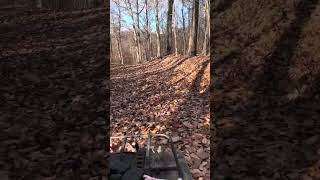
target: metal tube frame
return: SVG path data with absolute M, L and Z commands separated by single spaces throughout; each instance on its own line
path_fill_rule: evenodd
M 171 137 L 167 135 L 163 134 L 154 134 L 149 133 L 149 134 L 134 135 L 116 136 L 110 137 L 110 139 L 123 139 L 124 141 L 123 148 L 121 149 L 121 153 L 124 152 L 125 147 L 128 138 L 141 137 L 148 137 L 147 142 L 146 157 L 145 162 L 144 169 L 148 171 L 174 171 L 174 170 L 178 171 L 179 177 L 179 178 L 183 179 L 183 175 L 182 171 L 181 166 L 178 159 L 176 150 L 173 142 Z M 155 168 L 151 167 L 150 159 L 151 145 L 151 139 L 155 137 L 161 137 L 165 138 L 169 141 L 174 158 L 176 165 L 177 166 L 171 167 L 157 167 Z

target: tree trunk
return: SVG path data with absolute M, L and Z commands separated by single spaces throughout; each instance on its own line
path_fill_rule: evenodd
M 173 20 L 174 18 L 173 26 L 174 40 L 175 44 L 174 42 L 175 46 L 175 55 L 177 56 L 178 55 L 177 40 L 177 31 L 176 33 L 177 29 L 176 31 L 177 24 L 177 20 L 175 7 L 173 7 L 173 18 L 174 16 Z
M 133 31 L 134 29 L 134 39 L 136 47 L 136 62 L 139 63 L 141 62 L 142 55 L 141 48 L 140 36 L 139 13 L 140 15 L 138 4 L 138 0 L 136 0 L 136 5 L 137 7 L 136 12 L 133 12 L 132 5 L 131 7 L 131 2 L 128 0 L 126 0 L 125 3 L 127 4 L 129 12 L 130 18 L 131 16 Z M 135 16 L 136 18 L 133 17 Z
M 199 0 L 193 0 L 193 11 L 192 20 L 193 18 L 192 24 L 192 28 L 189 41 L 188 55 L 192 56 L 196 56 L 197 54 L 197 42 L 198 30 L 198 26 L 199 8 Z
M 146 6 L 146 21 L 147 33 L 146 31 L 147 35 L 146 33 L 147 37 L 147 47 L 146 56 L 146 60 L 150 60 L 150 56 L 152 56 L 152 52 L 151 39 L 150 31 L 149 16 L 149 0 L 145 0 Z
M 182 6 L 181 11 L 182 17 L 182 21 L 183 35 L 183 53 L 185 56 L 186 52 L 186 37 L 185 26 L 185 22 L 184 7 L 184 0 L 182 0 Z
M 135 25 L 133 25 L 134 34 L 134 38 L 136 51 L 135 50 L 136 56 L 136 62 L 139 63 L 140 63 L 139 47 L 138 38 L 138 34 L 136 29 L 137 29 Z
M 137 10 L 136 14 L 136 18 L 137 22 L 136 20 L 137 27 L 136 25 L 137 29 L 137 35 L 138 51 L 139 56 L 138 60 L 138 63 L 141 63 L 142 61 L 142 56 L 141 43 L 140 28 L 139 11 L 139 4 L 138 0 L 136 0 L 136 9 L 137 7 L 136 12 Z
M 193 18 L 192 13 L 192 8 L 190 7 L 188 7 L 188 21 L 189 19 L 188 26 L 188 36 L 190 39 L 192 27 Z
M 172 52 L 172 39 L 173 41 L 172 34 L 172 18 L 173 6 L 174 0 L 168 0 L 168 4 L 167 21 L 167 44 L 166 42 L 167 46 L 167 54 L 171 54 Z
M 117 48 L 118 50 L 118 55 L 122 65 L 123 63 L 124 65 L 124 59 L 123 58 L 121 45 L 121 41 L 120 32 L 118 36 L 120 37 L 116 37 Z
M 123 54 L 122 53 L 121 38 L 121 26 L 122 28 L 121 19 L 122 19 L 120 6 L 121 5 L 117 4 L 118 12 L 118 32 L 117 45 L 118 43 L 117 47 L 118 45 L 119 58 L 121 62 L 121 64 L 124 64 Z
M 210 51 L 210 46 L 209 48 L 210 40 L 210 12 L 209 10 L 210 6 L 209 1 L 206 1 L 205 4 L 205 9 L 206 25 L 205 36 L 204 40 L 202 53 L 205 55 L 208 55 Z
M 156 28 L 157 42 L 157 57 L 161 57 L 161 43 L 160 34 L 159 19 L 158 4 L 158 0 L 154 0 L 155 17 Z

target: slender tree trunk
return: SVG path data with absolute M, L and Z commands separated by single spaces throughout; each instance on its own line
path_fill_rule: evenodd
M 206 1 L 205 3 L 205 7 L 206 27 L 204 40 L 202 52 L 204 55 L 208 55 L 210 50 L 209 44 L 210 42 L 210 13 L 209 8 L 210 6 L 209 1 Z
M 193 16 L 192 26 L 192 30 L 190 36 L 189 42 L 188 55 L 192 56 L 196 56 L 197 54 L 197 42 L 198 30 L 198 26 L 199 8 L 199 0 L 193 0 L 193 13 L 192 18 Z
M 150 2 L 150 0 L 148 0 L 148 6 L 147 4 L 148 12 L 148 33 L 149 37 L 148 41 L 149 39 L 150 53 L 151 58 L 153 55 L 152 41 L 152 37 L 150 25 L 149 16 Z
M 161 57 L 161 43 L 160 34 L 159 19 L 158 1 L 159 0 L 154 0 L 155 17 L 156 28 L 157 42 L 157 57 Z
M 202 54 L 206 55 L 205 54 L 206 48 L 207 34 L 207 15 L 206 10 L 207 2 L 205 2 L 204 9 L 205 13 L 204 14 L 204 21 L 205 19 L 204 26 L 204 38 L 203 42 L 202 51 L 201 50 Z
M 117 2 L 118 14 L 118 33 L 117 42 L 118 46 L 117 44 L 119 54 L 119 58 L 121 62 L 121 64 L 124 64 L 123 54 L 122 53 L 121 38 L 121 28 L 122 26 L 121 21 L 122 19 L 120 6 Z
M 122 51 L 121 44 L 121 37 L 120 28 L 118 27 L 114 27 L 113 29 L 114 35 L 115 33 L 116 47 L 113 47 L 117 49 L 118 53 L 118 57 L 120 61 L 121 64 L 125 63 L 123 61 Z M 111 42 L 110 44 L 112 44 Z
M 174 0 L 168 0 L 168 4 L 167 21 L 167 44 L 166 42 L 167 46 L 167 54 L 171 54 L 172 52 L 172 42 L 173 38 L 172 33 L 172 20 L 173 6 Z
M 176 31 L 177 24 L 177 20 L 175 7 L 173 7 L 173 18 L 174 16 L 173 20 L 174 18 L 173 26 L 174 40 L 175 44 L 174 42 L 175 46 L 175 53 L 176 57 L 178 54 L 177 39 L 177 29 Z
M 150 30 L 149 17 L 149 0 L 145 0 L 146 6 L 146 21 L 147 33 L 146 31 L 147 35 L 146 33 L 147 37 L 147 47 L 146 56 L 146 60 L 150 60 L 150 56 L 152 56 L 151 40 Z
M 138 38 L 138 34 L 136 28 L 135 24 L 134 26 L 133 24 L 134 33 L 134 37 L 136 52 L 135 50 L 136 56 L 136 62 L 139 63 L 140 63 L 139 47 Z
M 139 4 L 138 0 L 136 0 L 136 9 L 137 7 L 136 12 L 137 10 L 136 14 L 137 26 L 136 25 L 137 29 L 137 34 L 138 50 L 139 57 L 138 59 L 138 63 L 141 63 L 142 61 L 142 56 L 141 43 L 140 28 L 139 11 Z
M 116 37 L 117 48 L 118 50 L 118 55 L 122 65 L 123 63 L 124 65 L 124 61 L 122 53 L 121 42 L 121 37 Z M 120 36 L 119 34 L 118 36 Z
M 133 12 L 132 5 L 131 7 L 131 2 L 128 0 L 126 0 L 125 3 L 127 4 L 129 12 L 130 18 L 131 16 L 133 31 L 134 29 L 134 39 L 136 47 L 136 62 L 139 63 L 141 62 L 142 55 L 141 48 L 140 34 L 139 15 L 140 14 L 138 5 L 138 0 L 136 0 L 136 12 Z
M 189 18 L 188 27 L 188 36 L 190 39 L 192 28 L 193 17 L 192 14 L 192 8 L 190 7 L 188 7 L 188 20 Z
M 186 52 L 186 39 L 185 24 L 185 18 L 184 11 L 184 7 L 185 3 L 184 5 L 184 0 L 182 0 L 182 6 L 181 10 L 182 18 L 182 27 L 183 33 L 182 31 L 183 35 L 183 53 L 185 56 Z

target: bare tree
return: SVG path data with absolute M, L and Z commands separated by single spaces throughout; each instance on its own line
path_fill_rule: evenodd
M 146 8 L 146 30 L 147 40 L 147 44 L 146 59 L 149 60 L 152 55 L 152 47 L 151 34 L 150 29 L 149 14 L 150 5 L 149 2 L 151 0 L 145 0 Z
M 187 10 L 188 8 L 188 37 L 192 36 L 191 35 L 191 33 L 192 27 L 191 29 L 192 25 L 192 20 L 193 22 L 192 17 L 193 19 L 192 12 L 192 7 L 188 6 Z
M 184 12 L 185 2 L 186 1 L 182 0 L 181 17 L 182 15 L 182 29 L 183 33 L 182 31 L 183 35 L 183 53 L 185 56 L 186 52 L 186 35 L 185 28 L 186 30 L 185 23 L 185 16 Z
M 198 27 L 199 9 L 199 0 L 193 0 L 193 6 L 192 23 L 192 27 L 189 39 L 188 55 L 192 56 L 196 56 L 197 54 L 197 45 Z
M 139 63 L 149 59 L 154 56 L 161 57 L 168 53 L 177 55 L 181 54 L 194 56 L 200 53 L 203 54 L 208 55 L 210 50 L 209 45 L 210 18 L 209 13 L 209 8 L 210 4 L 208 0 L 177 0 L 164 1 L 154 0 L 112 0 L 112 2 L 117 1 L 121 5 L 121 10 L 120 12 L 115 3 L 111 7 L 114 16 L 112 16 L 115 25 L 113 27 L 112 32 L 113 54 L 116 62 L 121 63 Z M 171 2 L 174 2 L 171 8 L 167 7 L 170 6 Z M 172 8 L 172 13 L 166 11 Z M 122 18 L 122 21 L 117 21 Z
M 139 52 L 138 63 L 141 63 L 142 61 L 142 57 L 141 42 L 140 24 L 140 13 L 143 11 L 144 7 L 140 10 L 139 9 L 139 0 L 136 0 L 136 20 L 137 26 L 136 24 L 137 32 L 137 36 L 138 50 Z
M 175 44 L 174 42 L 175 46 L 175 53 L 176 57 L 178 55 L 177 40 L 177 20 L 175 6 L 173 6 L 173 21 L 174 19 L 173 26 L 174 40 Z
M 141 63 L 142 61 L 142 53 L 141 46 L 140 29 L 140 22 L 139 17 L 144 8 L 144 5 L 143 7 L 140 11 L 139 6 L 139 2 L 140 1 L 136 0 L 136 11 L 133 10 L 132 5 L 130 1 L 131 0 L 125 0 L 126 9 L 127 9 L 132 20 L 133 21 L 132 24 L 134 32 L 134 36 L 136 47 L 136 58 L 137 63 Z
M 161 43 L 160 34 L 159 19 L 159 13 L 158 4 L 158 0 L 154 0 L 155 17 L 156 30 L 157 40 L 157 57 L 161 57 Z
M 204 55 L 208 55 L 210 52 L 210 45 L 209 47 L 210 41 L 210 1 L 206 0 L 205 3 L 205 15 L 206 27 L 203 46 L 202 52 Z
M 121 64 L 124 64 L 123 53 L 122 54 L 121 38 L 121 29 L 122 25 L 121 23 L 122 17 L 121 12 L 121 8 L 119 0 L 113 0 L 113 1 L 117 6 L 117 11 L 118 9 L 117 16 L 117 22 L 114 24 L 116 24 L 115 29 L 116 33 L 115 31 L 116 36 L 115 37 L 117 46 L 118 54 L 119 58 L 121 62 Z
M 174 0 L 168 0 L 168 4 L 167 19 L 167 41 L 166 45 L 167 45 L 166 51 L 167 49 L 167 54 L 171 54 L 172 52 L 172 39 L 173 41 L 172 34 L 172 20 L 173 6 Z

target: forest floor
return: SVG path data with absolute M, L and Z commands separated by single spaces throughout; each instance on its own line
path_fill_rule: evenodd
M 107 65 L 106 60 L 107 48 L 106 37 L 107 33 L 105 22 L 106 9 L 99 8 L 87 10 L 63 12 L 55 12 L 48 10 L 37 10 L 24 8 L 18 9 L 4 9 L 0 10 L 0 56 L 1 68 L 0 75 L 1 79 L 0 92 L 0 130 L 1 145 L 0 150 L 0 179 L 81 179 L 85 180 L 92 179 L 106 179 L 106 169 L 105 136 L 107 129 L 105 116 L 108 112 L 106 107 L 108 94 L 105 82 Z
M 111 65 L 111 135 L 114 136 L 127 134 L 127 135 L 140 133 L 145 134 L 149 131 L 156 133 L 161 133 L 170 134 L 173 138 L 179 150 L 182 151 L 189 166 L 194 179 L 210 179 L 209 174 L 210 160 L 210 111 L 209 94 L 210 68 L 209 57 L 199 56 L 189 58 L 181 56 L 169 56 L 163 59 L 156 59 L 146 63 L 137 65 Z
M 216 135 L 213 140 L 216 145 L 215 157 L 213 159 L 213 170 L 211 174 L 212 178 L 217 180 L 232 179 L 248 180 L 252 179 L 291 180 L 320 180 L 320 174 L 320 87 L 320 54 L 318 50 L 320 46 L 320 5 L 318 0 L 302 1 L 286 1 L 278 0 L 270 1 L 230 0 L 219 4 L 210 10 L 215 18 L 213 22 L 214 31 L 211 46 L 213 56 L 211 63 L 214 68 L 212 72 L 214 89 L 211 93 L 211 109 L 216 119 Z

